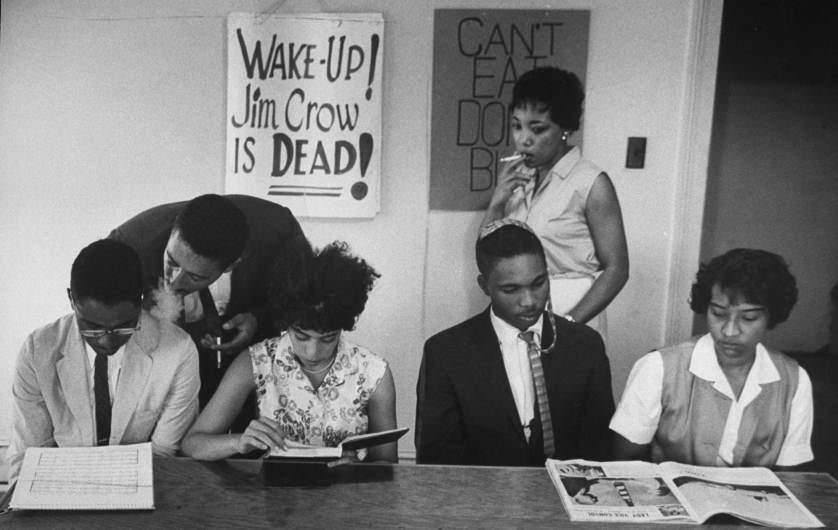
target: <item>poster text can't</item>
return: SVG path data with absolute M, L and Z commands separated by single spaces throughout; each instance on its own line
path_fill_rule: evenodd
M 490 10 L 436 9 L 435 13 L 432 112 L 430 195 L 430 208 L 438 210 L 482 210 L 488 204 L 501 164 L 499 159 L 512 154 L 515 148 L 509 126 L 511 111 L 509 106 L 515 81 L 527 71 L 540 66 L 557 66 L 574 73 L 585 83 L 587 62 L 589 10 L 522 10 L 506 9 Z M 578 145 L 581 141 L 581 132 L 573 136 Z
M 228 18 L 228 57 L 226 191 L 262 197 L 287 206 L 298 217 L 372 217 L 380 210 L 381 80 L 383 17 L 379 14 L 336 14 L 317 13 L 284 15 L 231 14 Z

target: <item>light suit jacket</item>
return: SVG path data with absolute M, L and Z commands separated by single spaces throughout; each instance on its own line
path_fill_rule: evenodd
M 16 477 L 27 447 L 50 447 L 94 446 L 96 442 L 95 404 L 89 381 L 89 363 L 75 317 L 72 313 L 31 333 L 27 338 L 18 356 L 13 384 L 13 432 L 9 450 L 10 480 Z M 140 320 L 140 328 L 125 345 L 124 357 L 113 403 L 110 445 L 152 441 L 154 453 L 172 456 L 179 448 L 180 441 L 197 415 L 200 383 L 197 352 L 194 344 L 186 333 L 172 324 L 160 321 L 143 311 Z

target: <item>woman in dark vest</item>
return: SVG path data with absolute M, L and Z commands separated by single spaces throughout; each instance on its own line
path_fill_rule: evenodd
M 634 365 L 618 408 L 609 426 L 615 432 L 614 457 L 619 460 L 642 459 L 712 466 L 746 466 L 791 467 L 814 459 L 810 445 L 813 416 L 812 389 L 808 374 L 785 354 L 766 348 L 762 343 L 767 331 L 787 319 L 797 299 L 796 283 L 782 257 L 762 250 L 736 249 L 714 259 L 699 268 L 692 290 L 691 307 L 695 312 L 706 316 L 709 333 L 687 342 L 647 354 Z

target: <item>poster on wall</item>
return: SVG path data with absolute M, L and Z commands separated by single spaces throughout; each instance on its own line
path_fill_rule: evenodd
M 514 83 L 520 75 L 538 66 L 557 66 L 575 73 L 584 84 L 586 78 L 589 14 L 587 10 L 484 10 L 436 9 L 434 21 L 434 35 L 430 194 L 430 209 L 470 211 L 486 209 L 502 163 L 498 160 L 514 153 L 514 143 L 510 134 L 510 104 Z M 576 143 L 581 142 L 581 133 L 576 133 Z
M 297 217 L 372 218 L 380 209 L 381 109 L 383 20 L 382 14 L 235 14 L 227 16 L 227 99 L 226 192 L 253 195 L 287 206 Z

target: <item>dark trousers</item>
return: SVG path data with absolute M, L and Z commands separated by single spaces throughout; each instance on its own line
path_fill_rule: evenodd
M 189 333 L 196 345 L 199 356 L 199 372 L 201 383 L 199 395 L 199 406 L 202 411 L 218 388 L 225 373 L 237 355 L 221 355 L 221 365 L 218 364 L 218 353 L 214 350 L 200 346 L 200 339 L 206 332 L 206 327 L 202 321 L 183 324 L 182 328 Z M 255 396 L 255 392 L 251 392 L 238 415 L 230 426 L 230 432 L 238 433 L 243 432 L 252 419 L 258 418 L 258 408 Z

